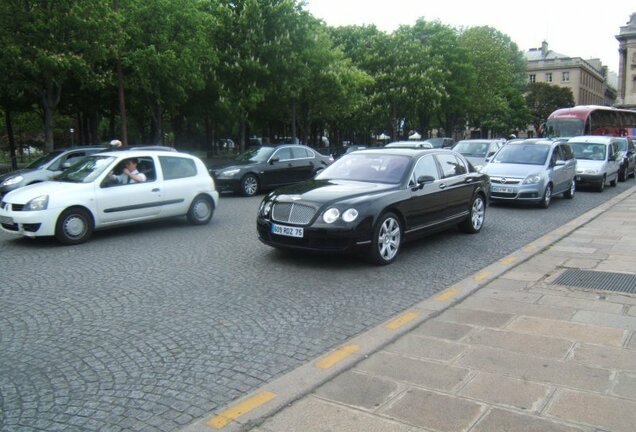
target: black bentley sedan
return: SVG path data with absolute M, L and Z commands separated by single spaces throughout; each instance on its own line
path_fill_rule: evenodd
M 483 226 L 491 181 L 487 175 L 476 172 L 463 156 L 451 150 L 435 149 L 430 150 L 397 148 L 361 150 L 345 155 L 324 170 L 312 180 L 278 189 L 268 194 L 261 203 L 257 218 L 257 230 L 261 241 L 276 248 L 330 253 L 365 250 L 372 262 L 382 265 L 391 263 L 397 256 L 402 242 L 430 232 L 457 225 L 466 233 L 478 233 Z
M 303 145 L 293 144 L 285 144 L 276 146 L 261 146 L 252 148 L 239 155 L 235 160 L 228 164 L 210 168 L 210 172 L 215 181 L 216 187 L 219 192 L 236 192 L 246 196 L 252 196 L 261 191 L 310 179 L 334 161 L 332 157 L 323 155 L 311 148 Z

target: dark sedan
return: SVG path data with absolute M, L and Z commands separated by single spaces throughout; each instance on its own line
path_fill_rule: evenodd
M 344 156 L 311 180 L 275 190 L 264 198 L 258 211 L 257 228 L 260 241 L 276 248 L 330 253 L 364 250 L 375 264 L 390 264 L 397 256 L 402 242 L 430 232 L 457 225 L 466 233 L 478 233 L 483 226 L 490 185 L 489 176 L 475 171 L 462 155 L 451 150 L 391 149 L 360 150 Z
M 209 169 L 215 181 L 216 187 L 219 192 L 235 192 L 247 196 L 252 196 L 261 191 L 310 179 L 333 162 L 333 157 L 322 155 L 312 148 L 302 145 L 287 144 L 276 146 L 262 146 L 253 148 L 241 154 L 231 163 Z

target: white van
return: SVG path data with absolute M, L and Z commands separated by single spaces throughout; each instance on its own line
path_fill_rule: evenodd
M 619 170 L 621 162 L 618 157 L 619 147 L 619 138 L 607 136 L 578 136 L 570 139 L 568 142 L 577 161 L 576 181 L 578 186 L 589 185 L 593 186 L 597 191 L 602 192 L 607 182 L 612 186 L 616 186 L 619 178 Z

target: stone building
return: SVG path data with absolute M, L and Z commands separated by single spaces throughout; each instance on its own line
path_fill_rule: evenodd
M 620 33 L 615 37 L 619 42 L 619 68 L 618 91 L 616 106 L 633 109 L 636 108 L 636 13 L 632 13 L 629 21 L 626 26 L 620 27 Z
M 576 105 L 612 105 L 616 96 L 616 92 L 607 82 L 607 67 L 602 65 L 600 59 L 593 59 L 585 60 L 579 57 L 571 57 L 548 49 L 548 43 L 544 41 L 540 48 L 533 48 L 526 52 L 528 82 L 543 82 L 564 87 L 571 88 Z

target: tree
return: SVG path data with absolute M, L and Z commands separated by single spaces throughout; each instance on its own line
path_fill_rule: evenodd
M 504 134 L 511 130 L 523 128 L 529 123 L 529 117 L 522 97 L 526 81 L 526 65 L 523 54 L 508 36 L 491 27 L 484 26 L 469 28 L 460 35 L 460 44 L 466 51 L 475 72 L 476 80 L 469 93 L 471 102 L 469 120 L 472 126 L 480 128 L 483 135 L 490 130 L 496 134 Z
M 2 11 L 3 16 L 10 17 L 5 23 L 3 39 L 8 39 L 9 45 L 17 49 L 21 56 L 20 66 L 25 78 L 37 92 L 43 110 L 45 139 L 45 150 L 50 151 L 54 148 L 53 132 L 54 122 L 54 114 L 60 102 L 63 90 L 73 75 L 83 82 L 91 80 L 99 80 L 99 69 L 93 66 L 110 55 L 114 34 L 102 29 L 115 27 L 109 0 L 67 0 L 34 2 L 25 0 L 4 0 Z
M 215 51 L 210 48 L 207 29 L 209 24 L 210 16 L 202 11 L 198 0 L 157 0 L 150 2 L 139 0 L 120 1 L 120 9 L 124 18 L 124 26 L 128 40 L 120 55 L 127 79 L 126 85 L 132 95 L 146 107 L 152 119 L 151 138 L 153 143 L 161 143 L 164 139 L 163 121 L 166 113 L 174 114 L 187 99 L 189 95 L 204 88 L 203 64 L 216 56 Z
M 543 125 L 551 113 L 557 109 L 561 108 L 574 106 L 574 97 L 570 88 L 558 86 L 540 82 L 534 82 L 527 85 L 527 92 L 525 96 L 525 101 L 532 119 L 532 124 L 538 136 L 543 136 Z

